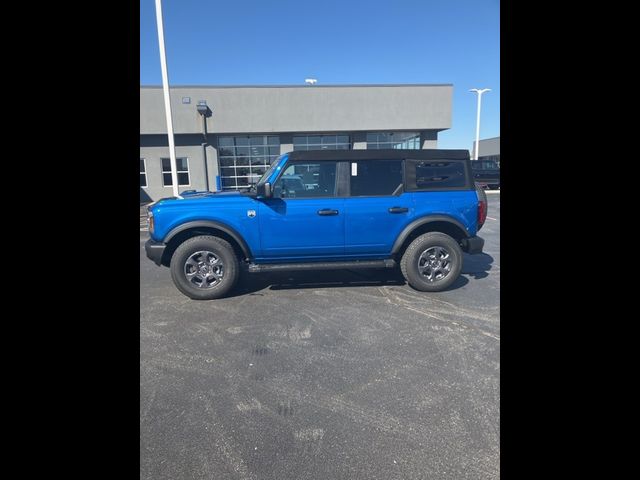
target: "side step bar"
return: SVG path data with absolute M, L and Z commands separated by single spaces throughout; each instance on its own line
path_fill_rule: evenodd
M 303 270 L 322 270 L 345 269 L 368 268 L 393 268 L 397 265 L 394 259 L 386 259 L 384 260 L 341 261 L 333 262 L 319 262 L 297 263 L 275 264 L 260 264 L 250 263 L 247 270 L 251 273 Z

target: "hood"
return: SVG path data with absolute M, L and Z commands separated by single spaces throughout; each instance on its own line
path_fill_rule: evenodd
M 208 191 L 187 191 L 180 194 L 184 198 L 170 197 L 165 197 L 151 203 L 147 206 L 149 209 L 154 207 L 161 206 L 178 205 L 184 202 L 191 202 L 206 199 L 212 199 L 235 198 L 241 196 L 241 193 L 237 191 L 218 191 L 214 192 Z
M 154 230 L 149 233 L 155 241 L 161 241 L 171 229 L 179 225 L 194 221 L 210 220 L 225 223 L 233 222 L 238 219 L 247 219 L 247 210 L 257 208 L 256 199 L 251 196 L 235 191 L 226 191 L 222 192 L 196 192 L 192 194 L 187 194 L 182 198 L 163 198 L 148 208 L 149 213 L 154 216 Z

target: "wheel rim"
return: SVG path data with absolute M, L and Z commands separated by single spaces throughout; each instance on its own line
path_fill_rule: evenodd
M 199 251 L 190 255 L 187 259 L 184 265 L 184 272 L 187 279 L 192 285 L 200 289 L 210 289 L 216 286 L 223 280 L 224 270 L 224 266 L 222 261 L 217 255 L 210 251 Z
M 448 276 L 451 270 L 452 264 L 450 254 L 444 247 L 439 246 L 435 246 L 429 248 L 422 253 L 418 260 L 418 270 L 421 276 L 428 282 L 433 282 L 441 280 Z

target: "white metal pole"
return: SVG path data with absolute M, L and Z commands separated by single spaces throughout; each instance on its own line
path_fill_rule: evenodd
M 172 121 L 172 116 L 169 91 L 168 76 L 163 26 L 163 21 L 161 0 L 155 0 L 160 55 L 164 98 L 170 157 L 172 185 L 173 189 L 173 193 L 175 197 L 182 198 L 179 194 L 176 161 L 174 137 Z
M 479 141 L 480 121 L 481 101 L 481 97 L 482 93 L 483 92 L 479 91 L 477 97 L 477 112 L 476 133 L 474 159 L 474 160 L 478 160 Z
M 471 89 L 470 91 L 477 93 L 478 96 L 477 101 L 477 112 L 476 133 L 474 153 L 474 160 L 478 160 L 479 142 L 480 121 L 481 103 L 481 95 L 485 92 L 491 91 L 491 89 L 486 88 L 484 89 Z

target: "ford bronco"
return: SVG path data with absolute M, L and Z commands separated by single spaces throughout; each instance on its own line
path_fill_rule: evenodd
M 483 190 L 475 184 L 467 150 L 398 150 L 296 151 L 280 155 L 249 191 L 193 192 L 181 198 L 164 198 L 148 208 L 150 238 L 145 245 L 146 255 L 157 264 L 169 267 L 174 284 L 183 293 L 193 299 L 215 299 L 226 295 L 238 281 L 241 268 L 249 272 L 320 269 L 393 268 L 399 266 L 408 283 L 419 291 L 440 291 L 449 287 L 460 275 L 464 252 L 471 254 L 481 253 L 485 241 L 476 235 L 485 221 L 487 213 L 487 199 Z

